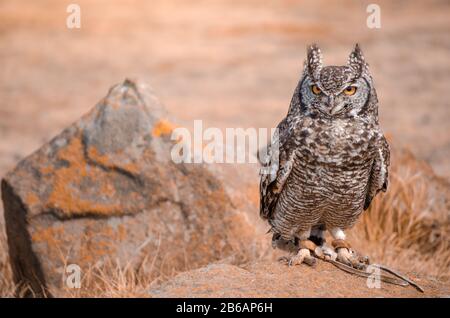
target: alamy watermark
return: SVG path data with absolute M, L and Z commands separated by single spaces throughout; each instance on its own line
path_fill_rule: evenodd
M 75 264 L 69 264 L 65 269 L 65 273 L 67 276 L 65 280 L 66 286 L 71 289 L 77 289 L 81 288 L 81 269 L 79 265 Z
M 370 274 L 368 275 L 366 283 L 367 287 L 372 289 L 375 288 L 380 289 L 381 287 L 381 270 L 378 266 L 370 265 L 366 267 L 366 272 Z
M 174 163 L 250 163 L 250 164 L 259 162 L 266 163 L 270 160 L 271 164 L 278 164 L 278 128 L 269 129 L 265 128 L 226 128 L 224 131 L 216 127 L 210 127 L 204 129 L 203 120 L 194 120 L 194 124 L 193 135 L 189 129 L 182 127 L 175 128 L 172 132 L 171 139 L 176 142 L 171 151 L 171 158 Z M 270 139 L 272 140 L 269 148 L 268 143 Z
M 66 12 L 70 14 L 66 17 L 66 25 L 68 29 L 77 29 L 81 28 L 81 9 L 79 5 L 77 4 L 69 4 L 66 9 Z
M 366 9 L 366 12 L 370 15 L 367 17 L 366 24 L 368 28 L 372 29 L 377 28 L 375 29 L 380 29 L 381 27 L 381 9 L 379 5 L 377 4 L 369 4 Z

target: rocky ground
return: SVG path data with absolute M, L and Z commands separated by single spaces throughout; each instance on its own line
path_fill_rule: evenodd
M 450 5 L 445 1 L 380 1 L 382 29 L 368 29 L 366 25 L 366 2 L 292 1 L 269 1 L 263 5 L 260 1 L 229 2 L 225 1 L 130 1 L 78 1 L 82 11 L 81 29 L 68 30 L 64 22 L 67 16 L 65 4 L 58 1 L 45 0 L 37 2 L 0 1 L 0 56 L 3 63 L 0 73 L 0 176 L 4 176 L 18 161 L 37 149 L 87 112 L 105 93 L 112 84 L 121 82 L 127 77 L 144 79 L 150 84 L 179 124 L 191 128 L 193 120 L 202 119 L 205 127 L 274 127 L 284 115 L 301 71 L 307 43 L 316 42 L 322 47 L 327 64 L 343 64 L 355 41 L 360 43 L 371 66 L 380 101 L 380 121 L 393 146 L 397 149 L 405 147 L 411 150 L 414 156 L 430 165 L 440 177 L 441 189 L 448 189 L 450 146 L 450 135 L 448 131 L 450 66 L 448 62 Z M 267 256 L 268 237 L 264 235 L 265 227 L 257 218 L 257 167 L 252 165 L 244 175 L 232 167 L 220 167 L 215 173 L 228 182 L 230 196 L 236 209 L 250 211 L 244 218 L 254 226 L 254 240 L 259 243 L 239 254 L 232 264 L 247 264 L 246 270 L 228 264 L 178 275 L 173 281 L 150 290 L 161 295 L 175 295 L 174 286 L 180 286 L 179 295 L 188 292 L 185 286 L 193 276 L 199 285 L 199 295 L 211 289 L 198 273 L 226 272 L 230 282 L 229 289 L 216 289 L 216 293 L 255 293 L 234 283 L 242 280 L 259 284 L 262 295 L 306 295 L 308 289 L 298 288 L 289 293 L 284 290 L 290 280 L 298 280 L 309 272 L 318 285 L 311 285 L 310 296 L 326 295 L 317 287 L 327 283 L 328 276 L 302 268 L 281 279 L 282 267 L 265 263 L 250 265 L 259 258 L 275 259 Z M 419 262 L 415 251 L 395 253 L 361 241 L 357 245 L 374 254 L 376 260 L 383 260 L 402 268 L 432 268 L 434 254 L 426 256 L 426 263 Z M 415 291 L 396 287 L 367 291 L 362 280 L 345 276 L 353 290 L 336 283 L 336 295 L 359 295 L 396 296 L 414 296 Z M 0 206 L 0 285 L 3 289 L 0 295 L 10 295 L 11 278 L 3 226 L 3 212 Z M 431 287 L 431 296 L 449 294 L 445 281 L 438 282 L 421 272 L 425 285 Z M 430 204 L 446 197 L 446 190 L 439 190 L 441 194 L 427 199 L 427 205 L 414 204 L 406 208 L 426 214 L 431 212 Z M 282 280 L 283 288 L 263 292 L 266 282 L 275 277 Z M 420 198 L 424 191 L 421 186 L 411 193 L 400 191 L 400 196 Z M 411 171 L 400 174 L 412 180 L 418 175 L 415 163 Z M 323 271 L 337 277 L 344 274 L 323 264 Z M 442 265 L 431 276 L 443 276 Z M 224 282 L 217 278 L 217 287 Z M 450 264 L 445 258 L 442 264 Z
M 193 271 L 182 273 L 167 282 L 150 289 L 150 296 L 155 297 L 290 297 L 422 297 L 441 297 L 449 295 L 450 290 L 448 285 L 428 277 L 410 276 L 426 290 L 426 294 L 421 293 L 412 287 L 402 287 L 381 283 L 381 288 L 368 288 L 367 279 L 349 275 L 337 269 L 333 265 L 320 262 L 314 269 L 306 266 L 296 267 L 287 267 L 283 264 L 271 262 L 256 262 L 244 268 L 225 264 L 213 264 Z

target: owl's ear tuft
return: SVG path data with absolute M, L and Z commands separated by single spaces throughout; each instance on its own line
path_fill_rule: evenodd
M 320 72 L 322 68 L 322 56 L 320 48 L 315 44 L 312 44 L 312 45 L 308 47 L 307 52 L 306 69 L 309 75 L 313 81 L 317 82 L 319 80 Z
M 354 48 L 352 52 L 350 54 L 348 60 L 348 66 L 353 69 L 356 74 L 356 77 L 360 77 L 363 73 L 368 71 L 368 65 L 365 60 L 363 53 L 358 43 L 357 43 Z

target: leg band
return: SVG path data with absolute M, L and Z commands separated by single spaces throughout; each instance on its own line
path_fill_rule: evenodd
M 299 248 L 302 249 L 307 249 L 313 252 L 315 251 L 316 245 L 315 243 L 310 240 L 303 240 L 299 241 Z
M 349 243 L 344 240 L 340 239 L 335 239 L 332 241 L 332 245 L 335 249 L 344 248 L 350 249 L 351 247 Z

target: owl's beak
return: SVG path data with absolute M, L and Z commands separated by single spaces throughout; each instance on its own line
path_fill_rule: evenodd
M 333 95 L 330 95 L 328 100 L 329 104 L 329 114 L 332 115 L 333 115 L 339 112 L 345 107 L 346 103 L 344 102 L 337 104 L 336 103 Z
M 341 104 L 336 105 L 331 108 L 330 114 L 333 115 L 341 111 L 346 105 L 346 103 L 344 102 L 339 103 Z

